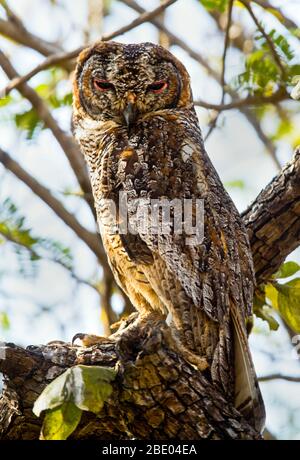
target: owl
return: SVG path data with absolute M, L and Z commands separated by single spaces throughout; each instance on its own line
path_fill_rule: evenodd
M 224 187 L 204 148 L 202 137 L 193 103 L 189 76 L 183 64 L 166 49 L 152 43 L 126 44 L 111 42 L 99 42 L 80 53 L 74 79 L 73 132 L 88 163 L 98 221 L 105 250 L 117 283 L 124 290 L 139 313 L 140 320 L 145 321 L 156 316 L 166 320 L 177 344 L 191 362 L 197 363 L 212 384 L 216 385 L 257 430 L 261 430 L 264 423 L 264 408 L 249 349 L 247 337 L 247 323 L 252 314 L 254 275 L 251 252 L 247 235 L 240 216 Z

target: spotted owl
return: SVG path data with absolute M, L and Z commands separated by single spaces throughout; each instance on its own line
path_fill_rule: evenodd
M 248 345 L 246 325 L 252 314 L 254 275 L 251 252 L 247 235 L 240 216 L 222 183 L 205 150 L 192 98 L 189 75 L 183 64 L 164 48 L 150 43 L 128 44 L 99 42 L 80 53 L 74 79 L 73 131 L 88 164 L 99 225 L 104 246 L 116 281 L 128 296 L 142 319 L 155 315 L 166 319 L 177 341 L 189 357 L 196 356 L 205 364 L 202 370 L 212 384 L 217 386 L 256 429 L 261 430 L 264 423 L 264 408 Z M 203 238 L 193 237 L 184 229 L 180 232 L 173 222 L 179 217 L 185 224 L 184 203 L 191 203 L 189 209 L 194 223 L 197 203 L 202 205 Z M 153 231 L 153 209 L 162 203 L 170 203 L 167 231 L 161 231 L 162 209 L 156 212 L 156 231 Z M 126 231 L 120 231 L 121 224 L 126 224 Z

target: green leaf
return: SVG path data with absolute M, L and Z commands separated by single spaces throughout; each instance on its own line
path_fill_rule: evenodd
M 76 428 L 79 423 L 81 418 L 82 412 L 73 402 L 66 402 L 57 408 L 47 411 L 44 419 L 41 434 L 41 439 L 46 440 L 66 440 L 72 433 Z
M 210 11 L 215 10 L 219 10 L 217 11 L 223 12 L 225 11 L 227 6 L 229 2 L 229 0 L 200 0 L 200 2 L 206 9 Z
M 78 365 L 67 370 L 48 385 L 34 403 L 33 412 L 38 418 L 44 410 L 46 412 L 41 433 L 42 439 L 66 439 L 74 431 L 78 424 L 83 410 L 99 414 L 103 406 L 104 402 L 108 399 L 112 392 L 112 386 L 109 384 L 116 378 L 116 371 L 110 367 L 92 366 L 86 366 Z
M 6 96 L 2 98 L 0 98 L 0 107 L 3 107 L 7 105 L 11 102 L 12 102 L 12 97 L 9 95 Z
M 15 115 L 15 123 L 17 127 L 18 128 L 23 130 L 26 131 L 26 136 L 28 140 L 32 140 L 34 136 L 37 132 L 38 130 L 43 128 L 43 124 L 37 114 L 36 110 L 33 108 L 29 110 L 22 113 L 19 113 Z
M 10 199 L 7 199 L 0 203 L 0 234 L 8 244 L 12 244 L 15 252 L 18 258 L 18 272 L 25 276 L 35 276 L 37 272 L 36 261 L 46 258 L 62 265 L 67 269 L 73 270 L 73 257 L 69 248 L 58 242 L 49 238 L 43 238 L 33 235 L 31 229 L 27 227 L 25 219 L 14 204 Z
M 279 327 L 279 324 L 275 318 L 268 312 L 271 310 L 264 306 L 260 310 L 256 312 L 256 316 L 267 322 L 269 326 L 269 329 L 272 330 L 276 331 Z
M 292 261 L 288 261 L 281 265 L 281 266 L 279 269 L 273 276 L 274 279 L 285 278 L 292 276 L 300 270 L 300 265 L 297 263 Z
M 40 416 L 43 411 L 48 410 L 54 409 L 61 406 L 65 402 L 72 400 L 72 393 L 73 383 L 72 368 L 70 368 L 54 380 L 48 385 L 45 388 L 35 402 L 33 407 L 33 411 L 36 416 Z
M 296 333 L 300 333 L 300 278 L 296 278 L 291 281 L 282 285 L 278 283 L 276 284 L 276 288 L 278 291 L 278 306 L 279 312 L 285 321 Z
M 105 401 L 108 399 L 112 392 L 112 387 L 109 382 L 115 379 L 116 373 L 114 369 L 95 366 L 85 366 L 79 365 L 73 368 L 74 377 L 76 384 L 77 390 L 74 395 L 74 402 L 80 409 L 93 412 L 93 413 L 98 414 L 101 410 Z
M 279 324 L 276 320 L 270 313 L 271 309 L 267 306 L 266 305 L 265 294 L 264 292 L 260 292 L 255 294 L 253 306 L 253 311 L 255 315 L 268 323 L 270 330 L 277 330 L 279 326 Z
M 46 432 L 46 436 L 65 436 L 65 433 L 73 427 L 68 420 L 68 427 L 63 428 L 64 418 L 70 418 L 70 411 L 74 411 L 71 405 L 69 408 L 64 405 L 71 402 L 78 410 L 90 411 L 98 415 L 101 410 L 104 403 L 112 393 L 112 387 L 109 383 L 114 380 L 117 372 L 111 368 L 96 366 L 89 366 L 79 365 L 71 368 L 66 371 L 49 384 L 35 401 L 33 409 L 34 414 L 38 416 L 45 411 L 50 416 L 45 418 L 48 424 Z M 80 416 L 76 413 L 76 424 L 75 429 L 79 421 Z M 41 434 L 45 436 L 44 425 Z M 46 439 L 59 439 L 51 437 Z M 65 416 L 65 410 L 67 411 Z
M 245 182 L 242 180 L 235 180 L 231 181 L 225 182 L 225 187 L 234 188 L 244 189 L 245 187 Z
M 265 287 L 265 292 L 266 296 L 270 301 L 274 309 L 278 310 L 278 292 L 274 286 L 270 283 L 268 283 Z
M 3 330 L 8 330 L 10 326 L 10 324 L 9 318 L 6 312 L 0 312 L 0 324 Z

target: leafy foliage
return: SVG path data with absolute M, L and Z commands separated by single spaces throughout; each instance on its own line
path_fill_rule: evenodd
M 297 333 L 300 333 L 300 278 L 295 278 L 283 284 L 277 281 L 288 278 L 296 274 L 300 269 L 299 263 L 288 261 L 281 266 L 277 273 L 275 273 L 269 283 L 261 287 L 260 291 L 256 295 L 254 305 L 254 311 L 256 315 L 269 323 L 270 329 L 275 330 L 278 328 L 278 324 L 274 318 L 270 313 L 272 309 L 276 311 L 288 325 L 291 329 Z
M 82 411 L 89 411 L 99 415 L 105 401 L 109 398 L 112 392 L 112 387 L 110 383 L 115 379 L 116 373 L 115 369 L 96 366 L 88 366 L 78 365 L 66 371 L 49 384 L 35 402 L 33 409 L 35 415 L 40 416 L 42 412 L 46 412 L 41 433 L 41 438 L 51 440 L 55 439 L 60 440 L 66 439 L 76 429 L 81 417 Z
M 7 244 L 11 244 L 18 258 L 20 275 L 29 276 L 36 276 L 36 269 L 35 262 L 43 258 L 47 258 L 62 265 L 68 269 L 72 269 L 73 263 L 73 258 L 69 248 L 64 246 L 60 242 L 47 238 L 38 237 L 33 234 L 31 229 L 27 227 L 25 217 L 20 214 L 18 209 L 8 197 L 0 206 L 0 235 Z
M 220 12 L 224 12 L 228 6 L 229 0 L 200 0 L 200 2 L 207 10 L 211 11 L 216 10 Z
M 25 131 L 27 140 L 32 140 L 34 138 L 44 126 L 44 125 L 39 118 L 35 109 L 31 108 L 30 110 L 25 111 L 21 113 L 17 113 L 14 118 L 16 126 L 20 129 Z

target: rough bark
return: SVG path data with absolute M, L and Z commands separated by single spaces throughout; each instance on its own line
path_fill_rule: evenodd
M 117 342 L 107 338 L 99 345 L 89 348 L 82 348 L 59 342 L 25 349 L 12 344 L 6 344 L 0 352 L 5 359 L 0 360 L 0 370 L 5 376 L 4 390 L 0 402 L 0 439 L 37 439 L 42 422 L 32 412 L 33 403 L 46 385 L 66 369 L 77 364 L 113 366 L 119 371 L 113 386 L 112 396 L 105 405 L 100 418 L 86 412 L 72 438 L 79 439 L 174 439 L 259 439 L 260 435 L 256 433 L 235 409 L 230 401 L 226 401 L 218 389 L 210 384 L 204 372 L 198 371 L 177 353 L 172 346 L 167 325 L 163 322 L 157 323 L 150 322 L 145 329 L 131 327 Z M 300 149 L 293 159 L 282 171 L 261 193 L 243 215 L 250 237 L 258 283 L 274 273 L 287 255 L 300 243 L 300 186 Z
M 32 412 L 33 403 L 47 383 L 70 366 L 77 364 L 92 364 L 118 367 L 118 375 L 114 385 L 112 396 L 103 409 L 100 418 L 86 412 L 71 439 L 128 439 L 132 438 L 157 440 L 180 439 L 259 439 L 260 435 L 255 432 L 218 390 L 209 383 L 204 373 L 198 372 L 170 348 L 168 328 L 164 323 L 151 323 L 143 331 L 133 328 L 130 334 L 126 333 L 126 340 L 122 339 L 116 342 L 106 340 L 100 345 L 87 349 L 59 343 L 46 346 L 22 348 L 8 343 L 5 350 L 7 358 L 0 363 L 0 370 L 5 373 L 7 385 L 0 403 L 0 439 L 36 439 L 39 435 L 41 420 L 34 416 Z
M 268 279 L 271 275 L 275 273 L 288 255 L 299 246 L 300 242 L 300 148 L 298 148 L 295 153 L 293 158 L 258 196 L 252 204 L 242 215 L 248 231 L 252 250 L 257 282 L 258 284 Z

